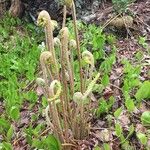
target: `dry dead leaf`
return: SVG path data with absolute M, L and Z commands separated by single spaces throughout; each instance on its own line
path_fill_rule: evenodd
M 128 116 L 124 114 L 121 114 L 118 119 L 122 127 L 124 127 L 130 124 L 130 121 Z
M 136 132 L 145 133 L 147 132 L 147 129 L 141 124 L 137 124 L 135 130 Z
M 104 91 L 103 96 L 105 99 L 109 99 L 114 93 L 110 87 L 106 87 Z
M 40 96 L 44 94 L 44 92 L 42 88 L 38 86 L 36 90 L 37 95 Z
M 113 139 L 112 132 L 110 130 L 106 129 L 105 129 L 101 131 L 97 131 L 96 133 L 96 137 L 101 141 L 104 142 L 108 142 L 112 140 Z

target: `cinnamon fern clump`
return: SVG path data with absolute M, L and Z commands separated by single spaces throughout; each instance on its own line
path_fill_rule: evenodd
M 38 78 L 37 82 L 43 89 L 45 96 L 48 101 L 48 106 L 46 109 L 46 119 L 54 134 L 61 142 L 63 146 L 63 149 L 72 149 L 75 145 L 75 141 L 84 139 L 89 133 L 89 129 L 90 125 L 89 123 L 90 103 L 90 99 L 89 97 L 92 92 L 94 86 L 99 78 L 100 74 L 98 72 L 95 76 L 93 73 L 95 69 L 94 64 L 94 60 L 93 55 L 88 51 L 84 51 L 81 55 L 80 51 L 80 47 L 76 22 L 75 7 L 73 1 L 70 1 L 70 4 L 66 3 L 66 7 L 65 5 L 64 10 L 65 12 L 67 7 L 72 7 L 74 17 L 74 25 L 76 40 L 74 40 L 69 38 L 69 31 L 65 24 L 65 16 L 64 19 L 62 28 L 60 31 L 59 38 L 57 37 L 54 38 L 53 35 L 54 25 L 48 12 L 43 10 L 39 15 L 37 21 L 38 25 L 44 27 L 45 31 L 46 43 L 46 50 L 41 53 L 40 59 L 41 67 L 43 74 L 43 78 Z M 78 92 L 75 88 L 74 78 L 75 80 L 75 71 L 73 66 L 74 58 L 73 52 L 76 48 L 79 62 L 81 87 Z M 60 59 L 57 59 L 55 51 L 56 46 L 60 50 L 59 55 Z M 81 57 L 84 62 L 85 74 L 84 76 L 82 72 Z

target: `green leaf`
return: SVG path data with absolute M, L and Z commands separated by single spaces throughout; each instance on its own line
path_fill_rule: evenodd
M 52 135 L 50 135 L 45 139 L 44 143 L 45 142 L 48 147 L 46 147 L 50 150 L 61 150 L 61 145 L 59 141 Z
M 3 149 L 6 150 L 13 150 L 11 143 L 5 142 L 3 142 L 2 145 Z
M 95 60 L 99 59 L 99 54 L 96 50 L 93 54 Z
M 100 150 L 102 149 L 98 146 L 97 146 L 93 149 L 96 150 Z
M 129 137 L 133 134 L 135 129 L 133 123 L 129 128 L 129 133 L 127 137 Z
M 98 118 L 101 114 L 109 112 L 108 111 L 108 105 L 106 101 L 106 99 L 105 101 L 102 97 L 100 100 L 100 102 L 98 108 L 96 111 L 96 114 Z
M 118 137 L 120 137 L 122 133 L 122 128 L 120 124 L 118 123 L 116 123 L 115 126 L 115 132 Z
M 109 109 L 113 106 L 115 102 L 115 99 L 112 95 L 109 99 L 108 104 L 108 109 Z
M 0 127 L 3 127 L 5 129 L 9 129 L 10 127 L 10 125 L 8 121 L 3 118 L 0 118 Z
M 111 150 L 110 146 L 108 145 L 110 144 L 104 143 L 103 146 L 104 150 Z
M 125 142 L 121 144 L 121 149 L 126 150 L 134 150 L 134 149 L 131 145 L 130 147 L 129 141 L 126 140 Z
M 124 140 L 122 140 L 121 144 L 126 143 L 125 142 L 134 132 L 134 125 L 132 124 L 129 128 L 129 132 L 127 136 Z M 123 136 L 123 138 L 124 138 L 124 137 Z M 127 144 L 125 144 L 125 145 L 126 145 Z
M 125 105 L 127 108 L 129 112 L 133 112 L 135 108 L 134 102 L 133 99 L 126 99 L 125 104 Z
M 32 142 L 32 147 L 38 148 L 39 149 L 43 148 L 42 142 L 38 139 L 33 139 Z
M 10 141 L 13 135 L 14 130 L 12 125 L 11 125 L 7 133 L 7 139 Z
M 141 117 L 142 124 L 146 126 L 150 126 L 150 111 L 147 111 L 143 112 L 143 113 Z
M 109 77 L 106 73 L 102 78 L 102 84 L 106 87 L 109 83 Z
M 2 142 L 1 144 L 0 142 L 0 150 L 2 150 L 3 146 Z
M 20 116 L 19 108 L 15 106 L 12 106 L 10 112 L 10 117 L 14 120 L 18 120 Z
M 43 125 L 44 124 L 39 124 L 35 127 L 37 128 L 34 128 L 33 132 L 34 136 L 38 137 L 39 133 L 42 131 Z
M 139 44 L 143 46 L 145 48 L 149 47 L 148 46 L 148 44 L 146 42 L 147 38 L 145 37 L 140 36 L 139 39 Z
M 146 145 L 148 140 L 148 139 L 145 134 L 141 133 L 137 133 L 137 136 L 141 143 L 141 144 Z
M 36 102 L 38 98 L 37 94 L 33 91 L 30 91 L 25 94 L 25 98 L 32 103 L 35 103 Z
M 143 99 L 149 99 L 150 97 L 150 81 L 145 81 L 135 95 L 136 98 L 139 102 Z
M 43 96 L 42 99 L 42 106 L 45 107 L 48 105 L 48 101 L 47 101 L 46 97 Z
M 122 112 L 122 107 L 118 108 L 114 113 L 114 115 L 117 119 L 119 117 Z

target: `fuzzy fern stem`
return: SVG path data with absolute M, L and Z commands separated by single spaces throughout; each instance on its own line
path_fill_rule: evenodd
M 83 75 L 82 71 L 81 58 L 81 54 L 80 45 L 78 31 L 77 26 L 76 11 L 74 1 L 72 0 L 72 8 L 73 22 L 75 35 L 77 46 L 77 52 L 79 64 L 80 74 L 80 79 L 81 87 L 80 85 L 81 93 L 85 92 L 84 91 L 83 86 Z

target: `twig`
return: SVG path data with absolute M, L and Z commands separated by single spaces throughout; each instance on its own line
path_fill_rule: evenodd
M 113 21 L 119 16 L 120 16 L 120 13 L 114 17 L 110 18 L 102 27 L 102 32 L 104 29 L 105 28 Z
M 120 90 L 121 91 L 123 90 L 119 87 L 113 84 L 109 83 L 109 85 L 114 87 Z
M 64 146 L 69 146 L 78 147 L 76 145 L 69 143 L 65 143 L 61 145 Z
M 111 128 L 101 128 L 91 127 L 90 130 L 100 130 L 109 129 Z
M 46 129 L 36 138 L 39 138 L 49 131 L 50 129 L 51 131 L 51 127 L 50 127 Z

